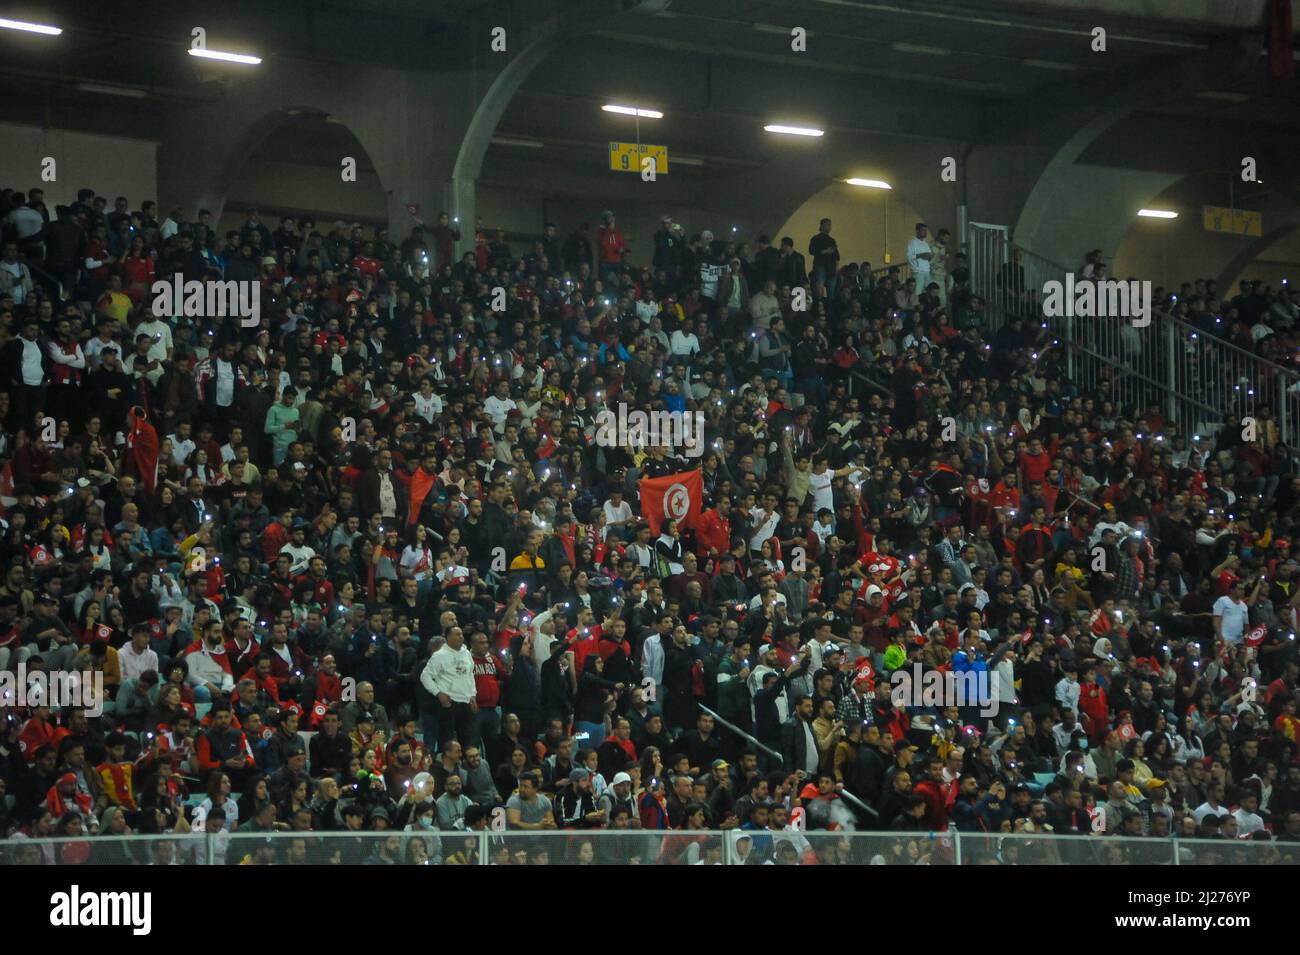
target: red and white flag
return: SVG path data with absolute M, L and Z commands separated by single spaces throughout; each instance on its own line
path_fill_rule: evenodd
M 654 478 L 643 478 L 639 483 L 642 514 L 650 529 L 652 538 L 661 534 L 661 525 L 667 520 L 677 520 L 682 530 L 691 527 L 702 512 L 703 484 L 701 472 L 696 470 Z

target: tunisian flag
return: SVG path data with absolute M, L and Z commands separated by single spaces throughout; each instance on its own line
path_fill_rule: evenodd
M 677 520 L 682 529 L 691 527 L 702 513 L 703 483 L 700 471 L 695 470 L 656 478 L 643 478 L 639 483 L 642 513 L 650 529 L 652 538 L 661 534 L 661 524 L 668 519 Z
M 415 525 L 418 521 L 423 502 L 433 487 L 436 480 L 436 475 L 426 471 L 421 465 L 412 476 L 408 487 L 409 495 L 409 503 L 408 526 Z
M 127 440 L 131 462 L 137 475 L 143 483 L 148 493 L 152 495 L 156 491 L 160 446 L 160 442 L 155 428 L 148 423 L 146 412 L 139 406 L 135 406 L 129 411 L 130 429 Z

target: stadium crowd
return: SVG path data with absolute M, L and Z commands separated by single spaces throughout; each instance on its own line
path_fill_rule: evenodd
M 39 189 L 0 192 L 0 675 L 9 674 L 0 730 L 0 850 L 8 862 L 171 861 L 219 844 L 226 862 L 332 861 L 347 857 L 323 832 L 389 832 L 365 843 L 366 862 L 478 862 L 474 830 L 575 831 L 569 842 L 494 843 L 492 862 L 792 863 L 952 861 L 925 832 L 1300 841 L 1296 610 L 1300 606 L 1300 475 L 1269 409 L 1257 409 L 1256 441 L 1230 424 L 1213 434 L 1189 435 L 1162 414 L 1157 394 L 1144 407 L 1118 407 L 1105 389 L 1083 393 L 1010 272 L 1002 294 L 986 304 L 948 231 L 921 225 L 907 246 L 907 268 L 841 261 L 831 221 L 807 242 L 689 233 L 667 216 L 648 250 L 628 249 L 615 216 L 521 241 L 478 225 L 471 250 L 446 214 L 405 234 L 284 217 L 272 228 L 250 209 L 238 229 L 85 190 L 51 214 Z M 1298 322 L 1288 291 L 1249 285 L 1219 299 L 1212 282 L 1188 283 L 1164 304 L 1265 354 L 1294 356 Z M 596 415 L 617 407 L 703 414 L 703 455 L 685 458 L 682 447 L 601 446 Z M 153 282 L 183 279 L 260 282 L 260 321 L 156 308 Z M 945 671 L 974 679 L 992 708 L 920 704 L 893 694 L 895 672 Z M 680 522 L 649 510 L 640 481 L 699 470 L 704 496 Z M 103 699 L 52 707 L 21 680 L 55 671 L 102 674 Z M 856 856 L 848 830 L 918 835 Z M 184 842 L 183 833 L 302 833 L 301 839 Z M 99 836 L 176 833 L 178 840 L 91 850 Z M 1011 861 L 1032 847 L 989 850 L 987 861 Z M 50 835 L 75 837 L 62 847 L 23 840 Z M 583 838 L 579 830 L 624 830 L 618 838 Z

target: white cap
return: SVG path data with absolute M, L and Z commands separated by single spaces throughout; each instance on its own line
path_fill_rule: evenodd
M 616 786 L 621 783 L 626 783 L 630 784 L 632 781 L 630 775 L 625 772 L 619 772 L 614 776 L 610 785 L 612 786 Z

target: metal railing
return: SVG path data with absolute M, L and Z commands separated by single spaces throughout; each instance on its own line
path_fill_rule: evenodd
M 764 744 L 752 735 L 724 718 L 714 711 L 701 704 L 697 704 L 699 710 L 712 717 L 718 725 L 747 741 L 752 747 L 765 753 L 776 760 L 779 766 L 784 766 L 784 759 L 781 753 Z
M 1300 842 L 1218 840 L 1022 833 L 809 831 L 787 830 L 680 831 L 676 830 L 504 831 L 402 831 L 231 833 L 222 832 L 120 837 L 111 835 L 0 841 L 0 865 L 56 865 L 431 864 L 462 865 L 559 864 L 755 864 L 769 860 L 782 864 L 968 865 L 991 864 L 1117 865 L 1122 864 L 1187 865 L 1300 865 Z
M 1213 436 L 1226 421 L 1238 422 L 1252 416 L 1260 426 L 1265 412 L 1277 428 L 1277 438 L 1293 448 L 1300 444 L 1300 374 L 1221 339 L 1218 327 L 1198 328 L 1169 313 L 1154 310 L 1149 326 L 1135 327 L 1129 318 L 1046 317 L 1042 311 L 1043 290 L 1047 282 L 1065 282 L 1070 269 L 1028 251 L 1015 249 L 1005 228 L 971 223 L 967 240 L 973 292 L 985 301 L 986 329 L 996 333 L 1016 314 L 1065 350 L 1067 374 L 1074 385 L 1085 392 L 1100 392 L 1115 404 L 1116 412 L 1132 418 L 1153 405 L 1186 436 Z

